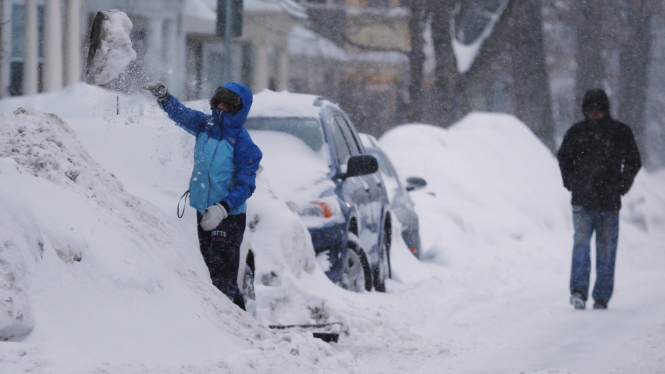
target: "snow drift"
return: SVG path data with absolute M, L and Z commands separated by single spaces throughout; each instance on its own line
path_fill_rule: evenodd
M 525 125 L 512 116 L 476 113 L 467 116 L 449 130 L 426 125 L 409 125 L 396 128 L 381 137 L 380 143 L 404 178 L 411 175 L 423 176 L 427 181 L 429 194 L 421 192 L 412 195 L 418 206 L 429 206 L 429 209 L 418 209 L 422 226 L 436 225 L 423 228 L 424 248 L 435 249 L 430 255 L 439 256 L 441 261 L 463 261 L 460 254 L 482 245 L 493 245 L 537 237 L 544 232 L 558 232 L 570 226 L 569 195 L 562 185 L 555 157 Z
M 28 356 L 21 361 L 26 369 L 48 368 L 48 372 L 71 372 L 109 362 L 113 365 L 157 365 L 164 371 L 183 362 L 215 362 L 236 372 L 270 371 L 273 363 L 294 360 L 295 351 L 325 360 L 329 347 L 302 334 L 287 334 L 289 340 L 258 325 L 251 316 L 239 310 L 212 285 L 195 242 L 153 205 L 126 192 L 115 176 L 107 172 L 88 155 L 69 126 L 55 115 L 18 108 L 14 113 L 2 113 L 0 135 L 0 208 L 4 212 L 0 221 L 0 339 L 16 342 L 2 347 L 0 354 L 5 358 Z M 283 210 L 268 201 L 263 201 L 273 213 L 263 220 L 264 210 L 254 209 L 255 246 L 263 246 L 267 238 L 262 227 L 278 228 L 285 235 L 269 249 L 278 251 L 283 245 L 291 251 L 308 248 L 306 231 L 282 201 Z M 284 273 L 313 272 L 314 260 L 311 254 L 301 261 L 297 255 L 287 256 L 280 274 L 285 283 L 289 276 Z M 260 347 L 270 347 L 260 362 L 256 360 Z M 295 218 L 284 219 L 283 211 Z M 248 356 L 247 351 L 258 352 Z

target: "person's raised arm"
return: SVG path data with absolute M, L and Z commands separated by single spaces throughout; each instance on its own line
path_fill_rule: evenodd
M 147 84 L 144 88 L 155 96 L 160 106 L 167 114 L 171 120 L 194 136 L 197 136 L 209 116 L 203 113 L 186 107 L 174 97 L 168 93 L 168 90 L 163 83 L 157 81 Z

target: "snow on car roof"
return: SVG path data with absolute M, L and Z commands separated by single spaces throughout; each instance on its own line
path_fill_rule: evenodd
M 294 117 L 319 118 L 320 114 L 321 106 L 316 106 L 315 101 L 320 97 L 315 95 L 291 93 L 286 91 L 278 92 L 267 90 L 254 95 L 254 101 L 248 117 Z
M 360 138 L 362 143 L 365 148 L 379 148 L 378 141 L 375 137 L 369 134 L 365 133 L 359 133 Z

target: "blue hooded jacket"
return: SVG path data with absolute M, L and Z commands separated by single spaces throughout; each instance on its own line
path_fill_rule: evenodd
M 224 202 L 229 206 L 229 215 L 246 213 L 246 200 L 254 193 L 256 173 L 263 153 L 253 142 L 247 130 L 243 128 L 253 101 L 252 93 L 247 86 L 237 83 L 227 83 L 224 87 L 239 95 L 242 101 L 243 107 L 238 113 L 232 114 L 215 109 L 211 115 L 187 108 L 172 95 L 165 104 L 160 104 L 162 108 L 175 123 L 197 138 L 194 153 L 194 167 L 189 185 L 191 206 L 201 212 L 213 204 Z

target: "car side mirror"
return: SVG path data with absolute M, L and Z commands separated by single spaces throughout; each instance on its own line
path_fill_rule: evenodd
M 422 178 L 418 177 L 408 177 L 406 180 L 407 184 L 406 186 L 406 190 L 410 192 L 416 190 L 421 189 L 427 186 L 427 182 Z
M 370 174 L 374 173 L 378 171 L 378 163 L 375 157 L 371 155 L 357 155 L 349 158 L 347 162 L 347 170 L 345 174 L 344 173 L 344 178 L 359 176 Z

